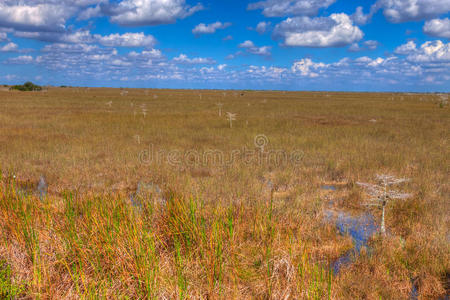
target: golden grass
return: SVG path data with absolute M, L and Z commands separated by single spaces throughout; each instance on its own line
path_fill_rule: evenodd
M 2 172 L 0 190 L 0 295 L 47 299 L 103 298 L 298 299 L 408 299 L 413 277 L 423 300 L 443 296 L 450 271 L 448 182 L 450 114 L 447 107 L 440 107 L 438 97 L 431 95 L 394 95 L 394 101 L 390 94 L 270 92 L 246 91 L 242 97 L 240 92 L 172 90 L 130 90 L 126 97 L 117 89 L 54 88 L 45 93 L 0 91 L 0 168 Z M 404 188 L 415 196 L 409 199 L 395 202 L 388 208 L 386 223 L 389 234 L 385 239 L 373 238 L 371 250 L 335 276 L 329 273 L 328 264 L 351 248 L 351 238 L 338 235 L 333 225 L 324 222 L 323 211 L 326 207 L 362 213 L 364 198 L 355 181 L 371 182 L 376 173 L 388 173 L 412 179 Z M 280 150 L 301 153 L 300 163 L 267 161 L 249 160 L 242 153 L 244 149 L 255 150 L 254 137 L 262 134 L 269 139 L 265 151 Z M 154 183 L 162 188 L 165 201 L 142 198 L 142 206 L 133 206 L 128 196 L 136 191 L 139 182 Z M 34 195 L 27 196 L 19 191 L 34 191 L 40 175 L 45 175 L 49 184 L 49 196 L 42 202 Z M 196 156 L 211 150 L 219 151 L 232 162 L 195 161 Z M 187 156 L 174 165 L 166 161 L 168 153 L 175 150 Z M 152 150 L 166 159 L 143 163 L 142 156 Z M 238 113 L 231 129 L 224 112 Z M 338 185 L 336 192 L 320 190 L 323 184 Z M 221 118 L 218 114 L 218 102 L 224 103 Z M 146 117 L 141 113 L 144 104 L 147 110 Z M 232 156 L 237 149 L 241 154 Z

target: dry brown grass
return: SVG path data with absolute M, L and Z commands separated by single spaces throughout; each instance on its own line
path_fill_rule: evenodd
M 168 90 L 132 90 L 125 97 L 116 89 L 54 88 L 45 93 L 0 91 L 0 169 L 2 173 L 0 196 L 0 270 L 9 267 L 11 276 L 0 275 L 1 283 L 17 288 L 17 294 L 31 298 L 177 298 L 294 299 L 298 298 L 367 299 L 402 299 L 408 297 L 413 277 L 422 299 L 438 298 L 448 292 L 449 257 L 448 142 L 450 119 L 448 107 L 441 108 L 437 97 L 428 95 L 395 95 L 392 102 L 390 94 L 329 93 L 330 98 L 321 93 L 244 92 L 200 91 Z M 353 264 L 331 278 L 326 266 L 352 246 L 350 238 L 338 235 L 334 226 L 323 221 L 323 209 L 330 206 L 357 214 L 365 211 L 362 192 L 354 183 L 358 181 L 371 181 L 376 173 L 389 173 L 412 179 L 405 187 L 415 197 L 394 203 L 389 207 L 386 222 L 389 234 L 386 239 L 373 238 L 370 252 L 359 257 Z M 219 150 L 229 158 L 233 150 L 255 149 L 254 137 L 263 133 L 269 140 L 264 150 L 303 151 L 299 164 L 250 161 L 240 154 L 227 164 L 194 162 L 190 155 L 179 164 L 171 165 L 166 161 L 143 163 L 138 157 L 152 145 L 154 152 L 177 150 L 184 153 Z M 132 206 L 127 196 L 135 192 L 139 182 L 151 182 L 160 185 L 168 202 L 144 201 L 142 208 Z M 49 197 L 42 203 L 37 197 L 18 196 L 14 189 L 34 191 L 41 173 L 49 183 Z M 238 114 L 231 130 L 225 117 L 218 117 L 217 102 L 224 103 L 223 112 L 230 111 Z M 323 184 L 339 185 L 336 192 L 319 190 Z M 142 113 L 144 103 L 147 110 L 145 118 Z

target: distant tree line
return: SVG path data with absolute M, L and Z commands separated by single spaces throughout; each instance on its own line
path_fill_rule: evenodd
M 36 85 L 31 82 L 26 82 L 22 85 L 15 85 L 10 88 L 11 90 L 28 91 L 41 91 L 42 89 L 42 87 L 38 85 Z

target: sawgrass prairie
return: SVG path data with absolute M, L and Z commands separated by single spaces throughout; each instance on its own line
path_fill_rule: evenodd
M 450 275 L 449 238 L 449 142 L 450 116 L 448 106 L 442 104 L 440 95 L 430 94 L 183 90 L 76 88 L 51 88 L 43 92 L 24 92 L 0 90 L 0 297 L 16 299 L 380 299 L 439 299 L 449 294 Z M 390 201 L 386 211 L 386 235 L 374 234 L 362 250 L 336 273 L 330 266 L 353 247 L 352 235 L 340 232 L 333 222 L 325 218 L 325 211 L 342 212 L 352 216 L 371 214 L 378 226 L 380 209 L 365 206 L 368 196 L 356 182 L 374 183 L 377 173 L 410 179 L 398 188 L 412 196 L 402 200 Z M 48 186 L 48 192 L 42 197 L 35 192 L 41 175 Z

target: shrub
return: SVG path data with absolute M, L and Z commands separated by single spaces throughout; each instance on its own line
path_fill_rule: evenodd
M 33 83 L 28 81 L 29 82 L 26 82 L 22 85 L 16 85 L 11 87 L 12 90 L 27 91 L 41 91 L 42 89 L 42 87 L 34 84 Z

